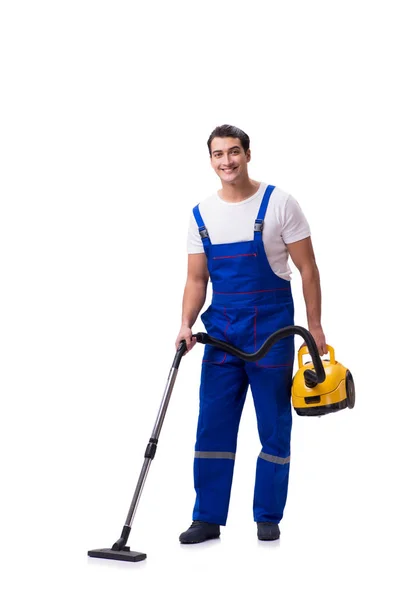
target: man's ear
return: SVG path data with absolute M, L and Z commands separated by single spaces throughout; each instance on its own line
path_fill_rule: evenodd
M 250 148 L 249 148 L 246 153 L 247 162 L 250 162 L 251 158 L 251 152 Z

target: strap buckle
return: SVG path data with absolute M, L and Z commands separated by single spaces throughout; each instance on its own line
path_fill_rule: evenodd
M 206 229 L 204 225 L 203 227 L 199 228 L 199 232 L 201 239 L 207 238 L 209 237 L 207 229 Z
M 258 232 L 262 232 L 263 230 L 264 225 L 264 221 L 260 219 L 256 219 L 254 226 L 254 231 Z

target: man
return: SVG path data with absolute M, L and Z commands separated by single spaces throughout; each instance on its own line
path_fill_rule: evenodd
M 289 255 L 301 274 L 309 330 L 314 337 L 321 356 L 328 351 L 321 323 L 321 295 L 319 274 L 314 255 L 308 224 L 296 200 L 281 190 L 249 178 L 248 166 L 251 156 L 249 137 L 241 129 L 224 124 L 213 131 L 208 140 L 211 165 L 220 179 L 222 187 L 217 193 L 194 207 L 188 234 L 188 273 L 183 299 L 182 324 L 175 346 L 185 339 L 188 351 L 193 348 L 192 327 L 205 301 L 209 276 L 213 286 L 212 303 L 200 317 L 210 335 L 229 342 L 247 352 L 255 352 L 274 331 L 294 323 L 294 311 L 290 280 Z M 259 435 L 262 447 L 257 463 L 253 510 L 259 540 L 274 540 L 280 537 L 279 523 L 282 518 L 287 495 L 290 456 L 291 412 L 291 389 L 294 355 L 294 336 L 278 341 L 264 358 L 256 363 L 246 362 L 211 346 L 205 346 L 200 388 L 200 406 L 194 462 L 194 479 L 196 494 L 192 525 L 179 538 L 181 543 L 197 543 L 220 536 L 220 525 L 226 525 L 233 473 L 239 423 L 247 391 L 250 385 L 256 411 Z

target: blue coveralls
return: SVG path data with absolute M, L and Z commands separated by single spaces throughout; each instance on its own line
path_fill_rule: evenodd
M 246 362 L 209 345 L 205 346 L 200 388 L 200 408 L 195 449 L 194 478 L 196 498 L 192 519 L 226 525 L 233 473 L 239 423 L 249 383 L 252 392 L 257 418 L 258 430 L 262 448 L 257 460 L 253 510 L 254 520 L 279 523 L 282 517 L 287 495 L 290 456 L 291 414 L 291 389 L 294 355 L 294 337 L 290 336 L 276 343 L 265 357 L 256 363 Z M 198 207 L 193 210 L 205 250 L 213 290 L 212 303 L 200 317 L 210 335 L 228 342 L 247 352 L 255 352 L 274 331 L 293 324 L 294 309 L 290 282 L 277 276 L 270 267 L 262 239 L 262 228 L 273 186 L 268 186 L 263 197 L 254 227 L 254 240 L 224 244 L 212 244 Z

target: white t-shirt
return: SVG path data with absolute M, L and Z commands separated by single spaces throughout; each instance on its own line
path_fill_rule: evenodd
M 264 221 L 262 236 L 266 254 L 271 268 L 276 275 L 290 281 L 292 272 L 288 263 L 288 251 L 285 245 L 311 236 L 309 225 L 297 201 L 289 194 L 275 187 L 271 195 Z M 199 209 L 210 238 L 211 244 L 220 244 L 247 241 L 254 239 L 254 224 L 267 184 L 262 181 L 259 189 L 254 195 L 240 202 L 226 202 L 219 196 L 218 192 L 207 198 L 199 204 Z M 188 253 L 192 254 L 205 252 L 198 230 L 198 226 L 192 213 L 190 219 L 187 244 Z

